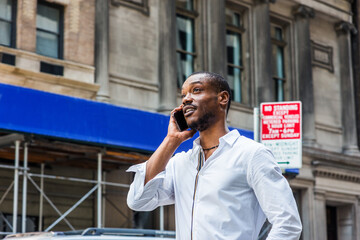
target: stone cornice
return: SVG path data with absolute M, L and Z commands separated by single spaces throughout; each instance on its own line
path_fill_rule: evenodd
M 113 73 L 110 73 L 109 76 L 110 81 L 115 83 L 127 86 L 134 87 L 140 89 L 148 90 L 149 91 L 158 92 L 159 88 L 159 84 L 157 83 L 146 81 L 143 80 L 132 76 L 127 76 L 124 74 L 121 75 Z
M 22 57 L 38 61 L 44 61 L 48 63 L 59 65 L 73 69 L 78 69 L 92 72 L 96 71 L 94 66 L 76 62 L 64 59 L 59 59 L 48 57 L 32 52 L 20 49 L 11 48 L 3 46 L 0 46 L 0 52 L 3 52 L 16 55 L 18 57 Z
M 122 6 L 130 8 L 138 11 L 147 16 L 151 15 L 150 14 L 150 9 L 148 4 L 148 0 L 135 1 L 131 0 L 111 0 L 111 4 L 116 7 Z
M 22 82 L 26 83 L 26 79 L 31 79 L 35 81 L 42 82 L 55 85 L 62 86 L 70 88 L 75 89 L 89 93 L 87 98 L 92 98 L 96 93 L 99 90 L 100 86 L 96 84 L 88 83 L 75 80 L 71 79 L 61 76 L 57 76 L 45 73 L 32 71 L 4 64 L 0 64 L 0 74 L 8 74 L 16 76 L 22 77 Z M 71 94 L 67 94 L 72 96 L 79 97 L 79 96 Z M 18 83 L 13 85 L 19 85 Z M 21 83 L 20 86 L 24 86 Z M 39 89 L 42 90 L 44 89 Z
M 354 25 L 351 23 L 343 21 L 336 23 L 334 27 L 336 32 L 339 34 L 349 34 L 347 33 L 357 34 L 358 32 Z
M 334 179 L 338 180 L 351 182 L 360 183 L 360 175 L 355 173 L 351 174 L 349 173 L 339 172 L 338 170 L 320 169 L 316 169 L 314 170 L 314 174 L 316 177 L 320 177 Z
M 360 183 L 360 174 L 359 176 L 360 168 L 360 156 L 354 156 L 341 153 L 328 151 L 317 148 L 311 147 L 303 147 L 303 156 L 310 158 L 314 176 L 319 177 L 332 179 L 350 182 Z
M 315 166 L 323 165 L 338 168 L 344 168 L 356 171 L 360 171 L 360 157 L 336 152 L 332 152 L 316 148 L 310 147 L 303 147 L 303 155 L 311 158 L 312 160 L 312 164 Z
M 292 12 L 296 17 L 307 18 L 314 18 L 315 16 L 315 11 L 311 8 L 307 6 L 301 4 L 293 8 Z

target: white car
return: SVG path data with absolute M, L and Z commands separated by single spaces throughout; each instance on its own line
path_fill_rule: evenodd
M 145 229 L 134 229 L 112 228 L 89 228 L 82 231 L 62 232 L 42 232 L 22 233 L 7 235 L 4 239 L 25 240 L 39 240 L 43 239 L 60 240 L 100 240 L 104 239 L 111 240 L 172 240 L 175 238 L 175 231 L 165 231 Z

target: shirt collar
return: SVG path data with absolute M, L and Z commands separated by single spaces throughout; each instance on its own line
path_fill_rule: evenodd
M 240 133 L 235 129 L 229 132 L 225 135 L 219 139 L 219 142 L 223 141 L 230 145 L 231 147 L 240 136 Z
M 235 129 L 222 136 L 219 140 L 220 146 L 224 144 L 222 144 L 223 141 L 225 145 L 226 144 L 230 145 L 230 147 L 234 144 L 237 139 L 239 138 L 240 134 L 236 129 Z M 193 160 L 195 156 L 198 156 L 199 150 L 201 146 L 200 143 L 200 136 L 193 141 L 193 145 L 191 157 Z

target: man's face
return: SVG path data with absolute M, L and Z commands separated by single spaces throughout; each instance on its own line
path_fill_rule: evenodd
M 184 83 L 182 89 L 182 94 L 183 110 L 187 123 L 190 128 L 195 129 L 199 131 L 203 131 L 207 129 L 215 122 L 217 117 L 218 101 L 218 95 L 214 88 L 211 84 L 206 78 L 206 74 L 197 74 L 188 78 Z

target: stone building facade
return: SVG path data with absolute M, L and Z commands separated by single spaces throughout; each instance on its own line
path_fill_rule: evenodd
M 360 106 L 359 95 L 360 41 L 356 31 L 360 22 L 358 1 L 344 0 L 129 0 L 14 0 L 2 2 L 12 2 L 16 15 L 13 19 L 16 31 L 15 38 L 1 44 L 0 82 L 49 92 L 78 97 L 154 113 L 168 113 L 181 102 L 179 88 L 185 77 L 195 71 L 212 71 L 225 75 L 232 89 L 233 100 L 228 119 L 229 126 L 253 131 L 253 108 L 264 102 L 301 100 L 303 107 L 303 166 L 297 175 L 288 178 L 297 201 L 303 224 L 302 240 L 360 239 L 360 155 L 358 146 Z M 43 26 L 37 22 L 38 4 L 59 8 L 63 14 L 62 33 L 56 33 L 62 41 L 59 55 L 55 57 L 45 50 L 45 55 L 37 44 Z M 132 218 L 140 214 L 128 210 L 125 203 L 126 191 L 119 191 L 110 187 L 105 194 L 109 201 L 105 202 L 104 227 L 133 227 Z M 114 170 L 108 167 L 106 180 L 129 183 L 132 177 L 123 172 L 133 162 L 129 161 Z M 175 229 L 173 207 L 165 207 L 165 229 Z M 148 226 L 159 228 L 158 212 L 149 216 Z M 78 225 L 83 228 L 96 214 L 90 214 L 86 223 Z M 96 206 L 90 201 L 86 207 L 90 212 Z M 68 172 L 76 174 L 76 168 L 69 167 Z M 13 64 L 9 64 L 6 59 L 17 58 Z M 123 209 L 122 213 L 113 209 Z M 48 34 L 52 29 L 45 29 Z M 144 154 L 143 159 L 149 156 Z
M 50 6 L 51 9 L 57 9 L 62 19 L 52 19 L 60 26 L 54 26 L 60 28 L 53 33 L 59 35 L 59 51 L 62 53 L 58 56 L 54 57 L 46 53 L 38 53 L 42 50 L 37 47 L 37 37 L 39 34 L 39 23 L 37 21 L 39 14 L 37 0 L 31 0 L 27 1 L 20 0 L 16 1 L 3 1 L 2 8 L 6 9 L 3 14 L 2 19 L 8 17 L 12 31 L 15 31 L 10 42 L 6 42 L 5 36 L 1 46 L 2 59 L 5 59 L 4 54 L 10 55 L 15 59 L 13 63 L 1 66 L 0 71 L 1 71 L 0 82 L 12 84 L 50 92 L 85 98 L 90 99 L 94 99 L 99 87 L 94 84 L 94 74 L 95 70 L 94 65 L 94 23 L 95 5 L 94 1 L 71 1 L 67 0 L 51 1 L 40 1 L 45 7 Z M 45 69 L 41 69 L 44 64 L 50 68 L 62 67 L 62 74 L 57 75 L 53 74 L 49 76 Z M 45 20 L 44 25 L 49 24 Z M 51 31 L 50 28 L 43 31 Z M 11 15 L 9 11 L 14 12 Z
M 357 60 L 358 56 L 357 26 L 358 20 L 356 1 L 343 0 L 339 1 L 262 0 L 166 1 L 132 1 L 128 4 L 120 0 L 112 0 L 105 14 L 109 16 L 109 33 L 100 32 L 109 36 L 108 75 L 105 86 L 109 101 L 116 104 L 152 111 L 168 112 L 180 103 L 178 86 L 177 82 L 183 80 L 180 73 L 186 75 L 187 71 L 213 71 L 226 75 L 235 94 L 228 120 L 229 125 L 249 130 L 253 130 L 253 108 L 264 102 L 301 100 L 303 105 L 303 165 L 298 176 L 289 180 L 297 200 L 304 227 L 302 239 L 358 239 L 360 234 L 359 215 L 359 155 L 357 135 L 357 110 L 354 86 L 358 86 Z
M 79 0 L 72 1 L 68 0 L 42 1 L 32 0 L 1 0 L 0 5 L 0 83 L 13 85 L 58 94 L 88 99 L 95 99 L 99 86 L 95 84 L 94 50 L 95 36 L 95 1 Z M 12 232 L 11 223 L 14 210 L 13 204 L 14 200 L 14 171 L 5 167 L 14 162 L 15 156 L 12 150 L 14 146 L 7 146 L 3 141 L 1 145 L 0 192 L 1 196 L 0 207 L 0 232 Z M 29 183 L 27 194 L 27 231 L 34 231 L 43 230 L 60 216 L 43 197 L 39 197 L 39 193 L 34 186 Z M 48 178 L 45 182 L 38 177 L 35 181 L 39 187 L 43 183 L 42 188 L 60 211 L 64 212 L 87 191 L 89 184 L 83 184 L 55 181 Z M 29 166 L 33 174 L 46 173 L 44 174 L 92 179 L 94 175 L 92 168 L 85 168 L 54 165 L 45 150 L 35 153 L 33 148 L 29 153 Z M 76 224 L 76 228 L 82 228 L 93 226 L 94 211 L 91 210 L 95 204 L 92 199 L 88 199 L 74 212 L 72 217 Z M 58 229 L 69 230 L 67 223 L 63 222 L 58 225 Z M 1 130 L 1 138 L 8 136 L 9 132 Z M 18 219 L 17 231 L 21 232 L 21 220 Z M 26 96 L 21 101 L 27 101 Z M 19 198 L 19 206 L 22 204 Z M 22 150 L 25 145 L 21 145 Z

